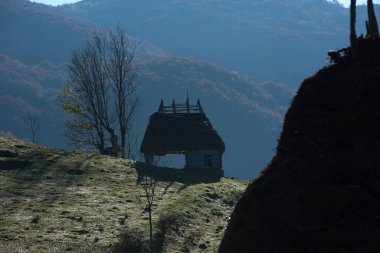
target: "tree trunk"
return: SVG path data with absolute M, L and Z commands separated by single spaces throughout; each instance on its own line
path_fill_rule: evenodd
M 377 20 L 374 9 L 373 2 L 372 0 L 368 0 L 367 3 L 368 16 L 367 29 L 367 36 L 371 36 L 377 38 L 379 38 L 379 34 Z
M 99 139 L 99 144 L 98 148 L 100 153 L 102 154 L 104 153 L 105 145 L 104 135 L 103 133 L 99 133 L 98 135 Z
M 121 157 L 124 158 L 125 158 L 125 151 L 126 147 L 125 149 L 126 143 L 125 144 L 126 140 L 126 130 L 122 129 L 120 132 L 121 136 L 121 142 L 122 152 Z
M 152 222 L 151 207 L 149 207 L 149 217 L 150 233 L 150 252 L 153 253 L 153 231 Z

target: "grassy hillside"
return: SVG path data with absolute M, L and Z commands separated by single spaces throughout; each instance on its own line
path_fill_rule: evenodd
M 197 174 L 188 171 L 163 168 L 150 169 L 132 161 L 79 151 L 68 151 L 53 149 L 6 137 L 0 137 L 0 252 L 111 252 L 118 248 L 125 248 L 124 241 L 128 247 L 136 246 L 144 252 L 147 246 L 149 232 L 148 227 L 148 214 L 145 210 L 145 202 L 143 193 L 138 181 L 143 174 L 148 174 L 157 180 L 155 204 L 153 210 L 155 245 L 157 252 L 195 252 L 200 251 L 211 252 L 215 251 L 221 239 L 229 216 L 236 202 L 247 185 L 246 181 L 223 178 L 219 181 L 209 176 Z

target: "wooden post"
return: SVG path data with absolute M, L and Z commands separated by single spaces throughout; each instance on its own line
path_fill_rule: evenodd
M 374 37 L 378 39 L 379 38 L 379 34 L 377 20 L 374 9 L 373 2 L 372 0 L 367 0 L 368 22 L 367 20 L 366 22 L 367 32 L 367 36 L 371 36 Z
M 197 99 L 197 105 L 200 113 L 204 112 L 203 111 L 202 107 L 201 106 L 200 101 L 201 100 Z
M 350 38 L 351 50 L 353 59 L 356 59 L 357 55 L 357 38 L 355 26 L 356 24 L 356 0 L 351 0 L 350 11 Z
M 175 100 L 174 99 L 172 104 L 173 110 L 174 115 L 176 112 Z
M 153 155 L 148 153 L 144 153 L 144 155 L 145 163 L 149 165 L 153 165 Z

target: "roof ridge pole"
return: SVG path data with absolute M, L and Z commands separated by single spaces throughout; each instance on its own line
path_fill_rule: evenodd
M 163 112 L 164 104 L 163 100 L 161 98 L 161 102 L 160 103 L 158 112 Z
M 200 102 L 198 97 L 197 104 L 199 112 L 200 113 L 204 112 L 203 111 L 201 104 L 201 100 Z
M 175 101 L 174 99 L 172 104 L 173 112 L 175 114 L 176 114 L 176 110 Z

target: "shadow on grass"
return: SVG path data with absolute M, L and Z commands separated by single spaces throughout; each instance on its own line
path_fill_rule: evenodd
M 1 193 L 4 197 L 15 198 L 13 205 L 13 209 L 17 209 L 19 205 L 23 205 L 23 198 L 33 198 L 31 199 L 43 198 L 43 203 L 40 208 L 48 206 L 56 201 L 60 197 L 63 195 L 67 188 L 74 184 L 80 178 L 78 177 L 87 173 L 84 169 L 88 160 L 92 159 L 95 155 L 89 156 L 82 159 L 78 159 L 66 164 L 60 164 L 64 154 L 54 151 L 53 152 L 49 151 L 42 152 L 32 150 L 32 151 L 16 158 L 7 159 L 8 165 L 3 169 L 12 168 L 11 172 L 7 174 L 8 178 L 17 182 L 17 186 L 13 185 L 14 184 L 4 186 Z
M 151 177 L 157 181 L 168 182 L 177 182 L 182 183 L 187 185 L 203 183 L 212 183 L 219 182 L 222 176 L 222 171 L 218 169 L 179 169 L 160 167 L 151 166 L 144 164 L 146 163 L 138 162 L 136 164 L 136 170 L 138 174 L 138 184 L 143 177 L 143 176 L 147 176 Z
M 153 237 L 154 247 L 154 252 L 160 253 L 163 252 L 163 248 L 164 244 L 165 234 L 161 234 L 161 232 L 157 232 L 159 233 L 154 233 Z
M 11 170 L 24 169 L 30 167 L 32 164 L 32 162 L 25 160 L 9 159 L 7 160 L 0 160 L 0 170 Z
M 116 253 L 148 253 L 149 251 L 149 241 L 144 232 L 140 230 L 136 229 L 127 229 L 121 233 L 119 243 L 113 248 L 111 252 Z M 154 251 L 157 252 L 162 252 L 160 251 Z

